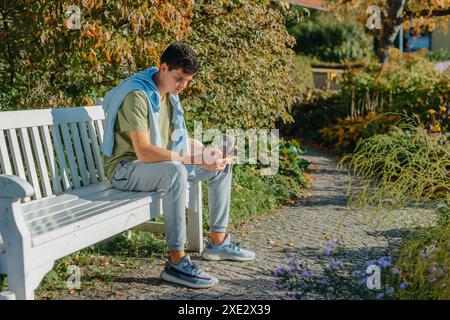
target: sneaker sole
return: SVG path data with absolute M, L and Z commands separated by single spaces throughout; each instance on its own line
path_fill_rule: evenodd
M 214 286 L 218 283 L 218 281 L 212 282 L 214 283 L 202 284 L 194 284 L 171 275 L 164 271 L 163 271 L 160 276 L 163 280 L 173 283 L 186 286 L 191 288 L 198 289 L 210 288 Z
M 202 257 L 203 259 L 213 261 L 227 260 L 234 261 L 241 261 L 239 262 L 249 261 L 253 260 L 256 257 L 240 257 L 232 255 L 225 253 L 213 253 L 203 252 Z

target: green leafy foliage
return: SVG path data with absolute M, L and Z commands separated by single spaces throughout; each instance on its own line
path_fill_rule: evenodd
M 345 21 L 339 21 L 328 14 L 323 14 L 315 12 L 312 16 L 299 23 L 289 26 L 289 33 L 295 37 L 297 41 L 295 48 L 296 53 L 315 57 L 322 61 L 329 62 L 336 62 L 353 61 L 365 58 L 373 53 L 372 49 L 373 45 L 370 38 L 366 35 L 362 25 L 348 19 Z
M 293 64 L 294 52 L 288 47 L 293 46 L 295 40 L 287 34 L 285 26 L 285 17 L 288 13 L 283 5 L 278 2 L 265 0 L 256 2 L 248 0 L 210 1 L 197 1 L 193 9 L 192 32 L 189 37 L 189 42 L 201 58 L 202 67 L 196 78 L 197 83 L 186 95 L 187 118 L 201 120 L 205 129 L 213 127 L 220 129 L 231 128 L 243 128 L 272 127 L 277 119 L 285 122 L 291 120 L 288 110 L 297 96 L 290 74 Z M 193 123 L 188 123 L 188 127 L 192 128 Z

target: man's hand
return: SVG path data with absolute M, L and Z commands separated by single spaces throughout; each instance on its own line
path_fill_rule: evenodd
M 222 158 L 223 156 L 223 155 L 220 149 L 218 148 L 206 148 L 210 153 L 210 154 L 214 157 Z
M 210 161 L 204 161 L 201 165 L 201 167 L 207 169 L 205 170 L 214 171 L 218 171 L 216 170 L 222 171 L 224 170 L 227 164 L 231 164 L 235 159 L 235 156 L 228 157 L 226 158 L 222 158 L 222 156 L 218 157 L 216 156 L 212 156 L 212 159 L 207 159 Z

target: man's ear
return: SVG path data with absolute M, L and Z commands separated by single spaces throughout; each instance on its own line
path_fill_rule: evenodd
M 168 67 L 167 62 L 166 64 L 165 62 L 160 65 L 160 70 L 164 71 L 168 71 Z

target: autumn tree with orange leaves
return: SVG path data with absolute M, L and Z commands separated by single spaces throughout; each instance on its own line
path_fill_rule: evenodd
M 33 102 L 33 107 L 52 107 L 67 104 L 92 104 L 91 97 L 96 93 L 90 92 L 91 88 L 98 90 L 102 86 L 112 86 L 125 76 L 156 63 L 162 50 L 172 41 L 185 39 L 189 30 L 191 14 L 191 0 L 159 1 L 113 0 L 3 0 L 0 3 L 0 65 L 3 69 L 0 75 L 3 89 L 8 85 L 11 91 L 2 94 L 27 93 L 19 97 L 18 105 L 26 105 L 28 100 Z M 70 28 L 70 5 L 76 5 L 80 10 L 80 28 Z M 26 88 L 34 88 L 30 93 Z

